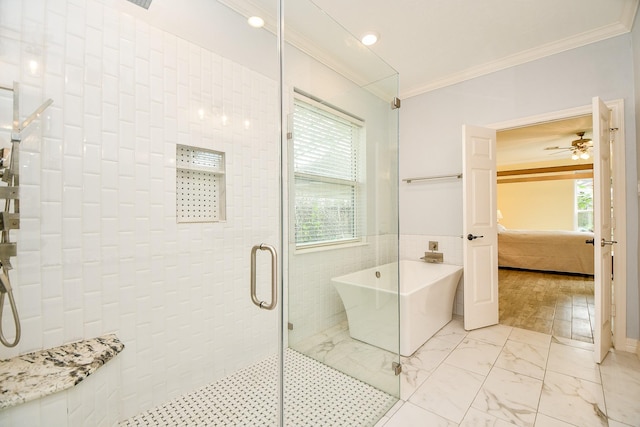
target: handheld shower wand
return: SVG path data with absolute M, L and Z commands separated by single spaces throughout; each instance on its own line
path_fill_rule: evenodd
M 41 115 L 44 111 L 53 102 L 50 98 L 22 122 L 20 121 L 19 108 L 19 84 L 15 81 L 12 88 L 0 86 L 0 89 L 8 90 L 13 92 L 13 117 L 11 137 L 11 148 L 2 148 L 0 158 L 0 179 L 8 184 L 0 188 L 0 199 L 5 199 L 5 205 L 4 210 L 0 212 L 0 343 L 8 347 L 15 347 L 21 339 L 21 327 L 8 271 L 13 268 L 10 261 L 11 256 L 17 256 L 17 245 L 10 241 L 10 230 L 20 228 L 20 222 L 19 215 L 20 211 L 19 170 L 19 147 L 22 137 L 22 132 Z M 7 296 L 12 313 L 15 326 L 15 335 L 12 342 L 7 339 L 2 328 L 2 319 L 5 302 Z M 13 211 L 10 210 L 13 204 Z
M 21 327 L 17 310 L 17 307 L 14 298 L 9 278 L 4 266 L 0 272 L 0 319 L 2 319 L 4 307 L 5 294 L 8 298 L 12 313 L 15 326 L 15 336 L 13 342 L 9 342 L 4 335 L 4 333 L 0 322 L 0 342 L 7 347 L 13 347 L 18 344 L 21 337 Z
M 20 139 L 19 134 L 12 134 L 12 148 L 0 150 L 2 154 L 0 161 L 1 168 L 0 172 L 1 180 L 7 182 L 8 186 L 1 188 L 7 192 L 4 211 L 0 212 L 0 295 L 0 343 L 7 347 L 13 347 L 17 345 L 21 336 L 21 327 L 8 271 L 12 268 L 10 257 L 17 254 L 15 243 L 10 243 L 9 229 L 19 228 L 19 206 L 18 199 L 19 171 L 17 167 L 18 146 Z M 2 325 L 3 314 L 6 296 L 10 305 L 15 327 L 15 336 L 11 343 L 6 337 Z M 14 213 L 10 212 L 12 197 L 14 201 Z

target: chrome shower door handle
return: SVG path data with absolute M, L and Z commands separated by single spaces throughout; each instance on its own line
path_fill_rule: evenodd
M 274 246 L 266 244 L 254 245 L 251 252 L 251 280 L 250 289 L 252 302 L 261 309 L 272 310 L 276 307 L 277 301 L 277 253 Z M 258 298 L 256 292 L 256 254 L 258 250 L 266 250 L 270 252 L 271 256 L 271 302 L 261 301 Z

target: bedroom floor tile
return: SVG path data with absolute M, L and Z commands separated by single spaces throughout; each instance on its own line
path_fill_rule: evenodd
M 571 336 L 571 320 L 564 320 L 556 318 L 553 323 L 552 331 L 552 335 L 564 337 L 568 337 Z
M 500 323 L 529 330 L 585 342 L 593 343 L 593 308 L 593 278 L 588 276 L 570 275 L 518 270 L 504 269 L 500 268 L 499 273 L 499 289 Z
M 575 319 L 584 319 L 588 320 L 589 318 L 589 312 L 587 307 L 586 304 L 584 306 L 580 305 L 574 305 L 572 311 L 572 317 Z

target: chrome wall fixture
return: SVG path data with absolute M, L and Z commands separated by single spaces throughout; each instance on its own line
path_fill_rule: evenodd
M 409 184 L 413 182 L 414 181 L 427 181 L 436 180 L 457 179 L 461 179 L 462 177 L 462 173 L 457 173 L 459 174 L 443 175 L 425 177 L 422 177 L 408 178 L 401 180 L 408 183 Z
M 10 230 L 20 228 L 20 220 L 19 215 L 20 211 L 19 170 L 19 145 L 22 139 L 22 132 L 40 116 L 45 109 L 54 102 L 50 99 L 46 101 L 21 123 L 20 118 L 20 110 L 19 105 L 20 99 L 19 83 L 14 82 L 12 87 L 0 86 L 0 90 L 13 91 L 13 115 L 11 135 L 11 147 L 0 149 L 0 177 L 7 185 L 0 188 L 0 198 L 5 200 L 4 210 L 0 212 L 0 337 L 0 342 L 7 347 L 13 347 L 17 345 L 21 336 L 21 327 L 8 271 L 12 270 L 11 258 L 17 255 L 17 244 L 10 241 Z M 5 302 L 5 295 L 8 299 L 12 313 L 15 326 L 15 335 L 14 340 L 10 342 L 5 336 L 2 326 L 3 313 Z

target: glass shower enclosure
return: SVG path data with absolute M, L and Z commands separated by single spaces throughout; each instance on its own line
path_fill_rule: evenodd
M 0 87 L 20 82 L 24 111 L 33 111 L 48 97 L 54 102 L 20 142 L 21 213 L 17 260 L 10 274 L 22 323 L 22 341 L 14 348 L 0 347 L 0 360 L 114 332 L 125 347 L 119 355 L 73 390 L 110 388 L 104 400 L 78 390 L 74 398 L 59 398 L 60 418 L 95 422 L 83 409 L 98 407 L 110 424 L 135 425 L 136 419 L 164 420 L 158 413 L 194 398 L 177 412 L 178 425 L 374 425 L 400 397 L 398 270 L 398 74 L 311 0 L 67 0 L 23 2 L 0 0 Z M 11 97 L 0 93 L 0 149 L 10 144 Z M 34 401 L 20 414 L 20 406 L 1 412 L 0 419 L 31 425 L 28 412 L 41 403 Z M 9 332 L 14 326 L 7 317 L 0 320 Z M 263 25 L 247 22 L 254 15 L 263 19 Z
M 397 167 L 398 145 L 397 73 L 311 1 L 266 1 L 251 4 L 220 0 L 244 17 L 261 16 L 266 25 L 257 32 L 265 43 L 274 42 L 271 51 L 278 55 L 267 75 L 278 76 L 279 122 L 265 123 L 271 131 L 280 130 L 255 166 L 264 170 L 266 190 L 257 193 L 265 202 L 260 209 L 265 218 L 278 211 L 282 217 L 279 228 L 271 221 L 262 232 L 248 231 L 254 240 L 251 258 L 255 273 L 252 322 L 272 340 L 265 348 L 265 357 L 274 350 L 273 343 L 279 342 L 279 390 L 282 425 L 299 425 L 305 422 L 317 423 L 373 425 L 400 397 L 399 348 Z M 340 279 L 355 274 L 364 275 L 364 282 L 345 288 Z M 272 292 L 274 252 L 278 254 L 277 297 Z M 267 195 L 280 191 L 280 207 Z M 263 309 L 274 300 L 279 300 L 271 312 Z M 256 51 L 256 45 L 243 45 L 242 49 Z M 276 327 L 272 315 L 275 311 L 280 320 Z M 269 102 L 260 109 L 272 108 Z M 278 228 L 282 241 L 274 233 Z

